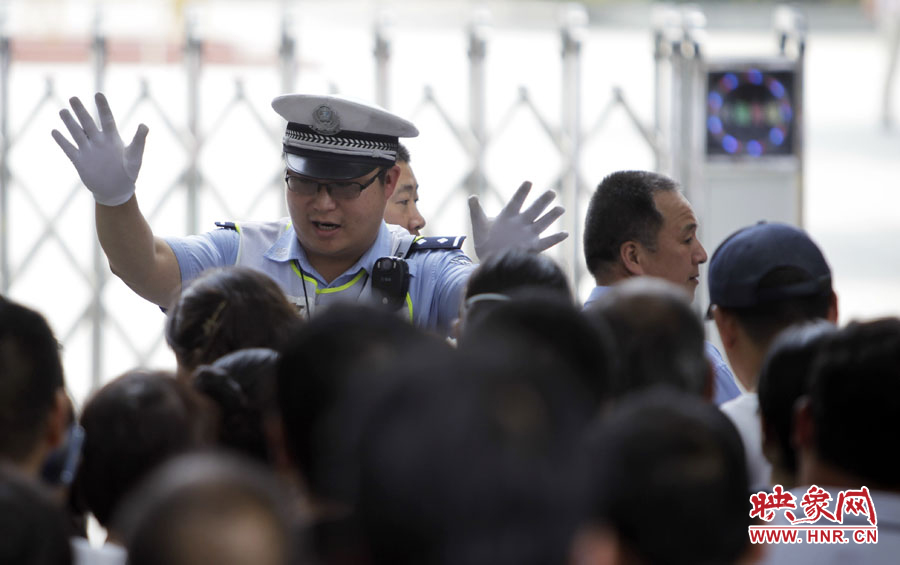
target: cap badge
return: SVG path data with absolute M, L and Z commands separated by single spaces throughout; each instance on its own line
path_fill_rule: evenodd
M 340 132 L 340 121 L 336 112 L 328 105 L 320 105 L 313 111 L 313 122 L 311 126 L 316 132 L 325 135 L 333 135 Z

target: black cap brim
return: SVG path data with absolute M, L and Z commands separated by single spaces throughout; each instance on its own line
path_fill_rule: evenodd
M 296 174 L 317 179 L 346 180 L 362 177 L 374 170 L 379 164 L 371 162 L 365 163 L 354 161 L 335 159 L 331 157 L 321 158 L 289 153 L 285 153 L 286 163 L 288 169 Z

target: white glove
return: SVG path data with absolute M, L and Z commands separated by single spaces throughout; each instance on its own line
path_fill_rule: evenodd
M 77 97 L 69 99 L 72 109 L 78 119 L 78 123 L 67 109 L 60 110 L 60 116 L 76 144 L 77 148 L 57 130 L 52 131 L 53 138 L 72 162 L 85 186 L 92 192 L 97 203 L 107 206 L 117 206 L 129 201 L 135 190 L 135 184 L 141 165 L 145 141 L 148 130 L 146 125 L 140 124 L 131 143 L 125 147 L 116 127 L 115 121 L 105 96 L 101 93 L 96 93 L 95 98 L 102 130 L 98 129 L 93 119 Z
M 545 191 L 525 212 L 520 211 L 532 185 L 530 181 L 524 181 L 512 198 L 495 218 L 489 219 L 485 214 L 476 195 L 470 196 L 468 200 L 472 225 L 475 251 L 481 261 L 495 253 L 509 249 L 522 249 L 538 254 L 568 237 L 568 232 L 560 232 L 543 238 L 539 235 L 564 213 L 565 209 L 558 205 L 538 219 L 557 194 L 552 190 Z

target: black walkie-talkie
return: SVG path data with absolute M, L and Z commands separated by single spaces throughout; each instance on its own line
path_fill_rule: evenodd
M 372 285 L 373 293 L 379 303 L 390 311 L 396 310 L 404 305 L 409 287 L 409 268 L 405 260 L 395 257 L 382 257 L 375 262 L 372 277 Z

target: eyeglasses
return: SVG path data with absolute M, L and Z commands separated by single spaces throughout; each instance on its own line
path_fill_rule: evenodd
M 345 181 L 322 182 L 304 177 L 289 175 L 285 175 L 285 181 L 289 190 L 296 194 L 307 197 L 311 197 L 318 194 L 320 187 L 324 187 L 331 198 L 341 200 L 352 200 L 358 198 L 363 190 L 368 187 L 381 177 L 384 169 L 379 169 L 373 177 L 364 183 Z

